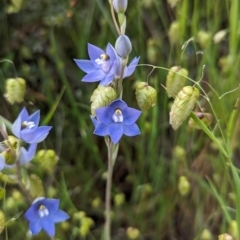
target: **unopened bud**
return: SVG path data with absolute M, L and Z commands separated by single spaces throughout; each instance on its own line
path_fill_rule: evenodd
M 125 35 L 120 35 L 117 39 L 115 45 L 115 49 L 118 55 L 122 58 L 127 58 L 130 53 L 131 53 L 132 49 L 132 45 L 130 39 Z
M 114 10 L 118 13 L 124 13 L 126 11 L 128 3 L 128 0 L 113 0 L 113 4 Z
M 108 105 L 117 98 L 117 94 L 114 88 L 110 86 L 103 86 L 99 85 L 94 91 L 90 99 L 91 103 L 91 114 L 92 116 L 96 116 L 95 110 L 101 107 L 107 106 Z
M 195 115 L 207 126 L 208 126 L 212 123 L 213 119 L 213 118 L 212 114 L 209 113 L 195 112 Z M 190 118 L 188 123 L 190 127 L 198 129 L 201 129 L 197 123 L 191 118 Z
M 155 89 L 147 84 L 146 82 L 139 82 L 136 87 L 136 92 L 135 92 L 138 105 L 142 111 L 146 111 L 151 107 L 153 107 L 156 103 L 156 99 L 157 93 Z
M 127 236 L 129 240 L 135 240 L 139 238 L 140 237 L 140 233 L 139 229 L 131 227 L 128 227 L 126 233 Z
M 190 183 L 187 178 L 186 176 L 180 176 L 178 183 L 178 188 L 179 192 L 182 196 L 186 196 L 189 192 L 191 187 Z
M 5 95 L 4 95 L 7 100 L 10 104 L 14 104 L 15 102 L 20 103 L 24 100 L 24 98 L 23 100 L 26 90 L 26 82 L 23 78 L 19 78 L 13 79 L 15 78 L 9 78 L 11 79 L 7 79 L 5 85 L 6 91 Z
M 170 116 L 170 123 L 172 126 L 174 130 L 176 130 L 190 114 L 194 107 L 197 102 L 197 100 L 199 96 L 199 92 L 197 88 L 190 86 L 185 86 L 178 94 L 174 101 L 174 102 L 171 107 Z
M 169 69 L 169 70 L 166 81 L 166 90 L 169 98 L 177 95 L 180 90 L 184 87 L 188 75 L 188 71 L 186 69 L 178 67 L 179 66 L 174 66 Z

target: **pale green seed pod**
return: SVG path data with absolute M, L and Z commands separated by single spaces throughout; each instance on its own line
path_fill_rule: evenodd
M 174 102 L 171 107 L 170 116 L 170 124 L 174 130 L 176 130 L 190 114 L 194 107 L 197 102 L 198 96 L 199 98 L 199 92 L 197 88 L 190 86 L 185 86 L 178 94 L 174 101 Z
M 179 193 L 182 195 L 180 196 L 184 196 L 188 195 L 189 191 L 190 193 L 191 185 L 186 176 L 180 176 L 178 183 L 178 187 Z
M 166 81 L 166 90 L 169 98 L 177 95 L 180 90 L 184 87 L 188 75 L 188 71 L 186 69 L 178 67 L 179 66 L 174 66 L 169 69 L 169 70 Z
M 28 179 L 26 186 L 29 191 L 31 195 L 31 196 L 35 198 L 44 196 L 44 191 L 41 179 L 35 174 L 31 174 Z
M 9 137 L 8 135 L 8 139 L 3 141 L 3 143 L 6 148 L 1 154 L 5 159 L 6 164 L 11 165 L 15 163 L 16 159 L 16 151 L 17 145 L 19 141 L 20 140 L 15 137 L 10 135 Z
M 90 99 L 91 103 L 91 114 L 92 116 L 96 116 L 95 110 L 102 107 L 109 105 L 110 103 L 116 99 L 117 99 L 117 94 L 114 88 L 110 86 L 103 86 L 99 85 L 94 91 Z
M 9 78 L 8 80 L 7 78 L 5 85 L 6 91 L 5 95 L 4 95 L 7 100 L 10 104 L 19 103 L 20 103 L 24 100 L 24 96 L 26 91 L 26 82 L 23 78 L 19 78 L 13 79 L 15 78 Z
M 1 209 L 0 212 L 0 235 L 2 233 L 5 227 L 5 215 L 3 211 Z
M 131 227 L 128 227 L 126 233 L 127 236 L 129 240 L 136 240 L 140 237 L 140 233 L 139 229 Z
M 234 240 L 234 238 L 230 235 L 226 233 L 222 234 L 218 236 L 218 240 Z
M 156 103 L 156 99 L 157 93 L 155 89 L 147 84 L 146 82 L 138 82 L 136 88 L 136 92 L 135 92 L 138 105 L 142 111 L 146 111 L 150 108 L 154 106 Z
M 211 232 L 207 229 L 206 228 L 202 230 L 204 231 L 202 231 L 200 236 L 200 240 L 213 240 L 213 236 Z
M 125 203 L 125 194 L 123 193 L 119 193 L 115 195 L 114 198 L 114 202 L 115 206 L 119 207 Z
M 46 150 L 39 150 L 36 155 L 35 158 L 40 164 L 42 168 L 48 172 L 50 175 L 53 172 L 54 168 L 57 163 L 59 159 L 54 150 L 50 149 Z
M 173 45 L 179 42 L 180 36 L 181 38 L 180 23 L 177 21 L 175 21 L 171 23 L 168 33 L 168 36 L 170 40 L 171 44 L 173 44 Z
M 202 31 L 199 31 L 197 35 L 197 39 L 201 48 L 205 49 L 209 44 L 211 41 L 211 34 L 205 31 L 201 30 Z
M 207 126 L 208 126 L 212 123 L 213 119 L 213 118 L 212 114 L 208 113 L 199 112 L 195 112 L 195 115 Z M 188 124 L 190 127 L 198 129 L 201 129 L 197 123 L 191 118 L 190 117 Z
M 239 235 L 238 237 L 238 225 L 236 220 L 232 220 L 229 225 L 229 232 L 234 239 L 238 239 Z

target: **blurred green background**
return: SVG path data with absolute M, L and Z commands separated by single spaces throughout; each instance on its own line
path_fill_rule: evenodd
M 117 35 L 111 17 L 108 1 L 98 0 L 30 0 L 2 0 L 0 10 L 0 114 L 10 121 L 14 121 L 22 107 L 26 106 L 29 111 L 41 110 L 42 123 L 52 125 L 53 128 L 44 143 L 39 144 L 38 149 L 53 149 L 59 157 L 59 161 L 54 170 L 50 172 L 39 166 L 36 159 L 27 168 L 28 174 L 37 174 L 43 182 L 46 197 L 61 198 L 61 207 L 72 216 L 67 223 L 57 225 L 57 239 L 101 239 L 104 221 L 105 173 L 107 169 L 107 152 L 103 138 L 93 135 L 93 127 L 90 118 L 90 97 L 98 83 L 88 84 L 80 81 L 84 74 L 74 63 L 73 58 L 88 59 L 87 50 L 88 42 L 105 49 L 108 42 L 114 45 Z M 233 187 L 227 166 L 216 148 L 202 131 L 188 128 L 187 121 L 177 131 L 173 131 L 169 123 L 169 107 L 171 102 L 161 84 L 165 85 L 167 71 L 156 69 L 150 74 L 152 68 L 148 66 L 139 66 L 131 77 L 123 81 L 124 90 L 123 98 L 131 107 L 137 107 L 134 88 L 136 81 L 147 81 L 158 90 L 157 105 L 143 114 L 138 122 L 142 135 L 132 138 L 123 137 L 120 143 L 119 152 L 114 170 L 112 196 L 113 201 L 112 232 L 112 240 L 136 239 L 149 240 L 206 240 L 217 239 L 220 234 L 227 232 L 236 237 L 235 206 Z M 132 41 L 133 49 L 130 58 L 141 56 L 140 62 L 168 68 L 177 65 L 188 69 L 190 78 L 197 81 L 203 76 L 202 84 L 218 116 L 211 126 L 217 136 L 221 136 L 219 129 L 214 127 L 218 122 L 224 132 L 228 120 L 239 94 L 239 90 L 227 95 L 220 100 L 219 96 L 239 86 L 239 76 L 240 5 L 237 0 L 136 0 L 129 0 L 127 12 L 127 26 L 126 33 Z M 6 188 L 6 199 L 1 201 L 1 208 L 5 213 L 7 221 L 28 208 L 23 195 L 19 194 L 18 186 L 7 181 Z M 26 79 L 27 90 L 24 103 L 11 105 L 4 98 L 6 80 L 17 76 Z M 10 221 L 0 237 L 2 239 L 27 239 L 27 223 L 22 215 L 14 221 Z M 239 134 L 240 119 L 237 119 L 230 145 L 236 165 L 240 167 Z M 75 213 L 82 211 L 94 222 L 84 237 L 83 222 Z M 212 113 L 205 95 L 199 98 L 200 106 L 207 112 Z M 223 212 L 219 199 L 226 205 L 231 217 L 231 222 Z M 52 117 L 47 117 L 55 104 L 57 106 Z M 32 239 L 48 239 L 44 233 Z M 2 177 L 2 188 L 7 180 Z M 189 40 L 188 44 L 182 49 L 183 44 Z M 1 61 L 7 59 L 13 62 Z M 63 95 L 58 103 L 62 91 Z M 185 189 L 185 194 L 180 192 Z

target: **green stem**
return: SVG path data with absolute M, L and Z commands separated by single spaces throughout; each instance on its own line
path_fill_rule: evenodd
M 105 139 L 108 150 L 108 171 L 107 178 L 105 204 L 106 215 L 105 224 L 105 229 L 104 240 L 110 240 L 111 238 L 111 195 L 112 181 L 112 177 L 113 169 L 114 165 L 118 150 L 118 144 L 116 145 L 113 144 L 111 140 L 107 137 Z

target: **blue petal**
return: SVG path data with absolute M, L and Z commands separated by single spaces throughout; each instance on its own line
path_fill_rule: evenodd
M 89 43 L 88 44 L 88 53 L 91 61 L 94 62 L 95 62 L 96 59 L 100 58 L 101 54 L 105 54 L 105 52 L 101 49 L 100 48 Z
M 130 126 L 124 125 L 123 126 L 123 133 L 127 136 L 132 136 L 139 135 L 141 133 L 138 126 L 136 126 L 138 125 L 134 123 L 133 125 L 128 125 Z
M 49 217 L 45 217 L 41 219 L 41 225 L 44 230 L 49 236 L 53 237 L 55 234 L 55 225 L 53 220 L 52 217 L 48 216 Z
M 94 125 L 94 127 L 96 127 L 98 122 L 97 118 L 93 116 L 90 116 L 91 119 Z
M 52 127 L 50 126 L 40 126 L 42 127 L 38 127 L 35 131 L 31 131 L 31 129 L 23 129 L 22 132 L 22 138 L 25 142 L 30 143 L 38 143 L 44 140 L 47 136 Z
M 107 107 L 102 107 L 95 110 L 97 117 L 98 121 L 105 124 L 106 125 L 110 124 L 113 120 L 112 121 L 112 117 L 114 113 L 115 109 L 113 109 L 109 106 L 105 106 Z
M 42 204 L 49 210 L 49 212 L 54 214 L 57 210 L 58 212 L 59 205 L 59 201 L 60 203 L 59 199 L 50 199 L 46 198 L 42 200 Z
M 31 230 L 32 235 L 36 235 L 37 234 L 41 231 L 42 227 L 43 226 L 41 226 L 39 221 L 33 221 L 35 222 L 30 222 L 29 226 L 30 232 Z
M 95 70 L 95 67 L 93 63 L 91 62 L 93 61 L 87 60 L 82 60 L 74 59 L 74 60 L 78 66 L 81 70 L 87 73 L 89 73 Z
M 53 219 L 55 223 L 62 222 L 68 219 L 69 219 L 70 216 L 65 212 L 62 210 L 58 210 L 55 214 L 54 212 Z
M 109 125 L 109 131 L 111 139 L 114 144 L 117 144 L 121 138 L 123 134 L 123 127 L 121 123 L 113 123 Z
M 110 61 L 112 61 L 112 62 L 116 60 L 118 57 L 116 52 L 112 45 L 109 43 L 108 44 L 106 50 L 106 54 L 110 57 Z
M 104 123 L 99 122 L 96 126 L 94 132 L 95 135 L 101 136 L 105 136 L 109 135 L 108 125 L 102 124 Z
M 83 77 L 82 81 L 85 82 L 96 82 L 101 80 L 106 76 L 106 72 L 105 74 L 103 70 L 102 72 L 102 69 L 96 69 L 96 70 L 90 73 L 89 73 Z
M 24 215 L 26 219 L 30 222 L 34 222 L 38 221 L 39 217 L 38 212 L 38 206 L 40 205 L 32 204 L 29 208 Z
M 1 154 L 0 156 L 0 171 L 4 168 L 5 164 L 5 159 Z
M 100 85 L 105 86 L 109 85 L 113 80 L 114 78 L 114 74 L 109 76 L 108 74 L 104 79 L 101 80 Z
M 116 109 L 121 109 L 121 111 L 122 111 L 128 107 L 127 104 L 122 100 L 118 99 L 114 101 L 109 105 L 110 109 L 111 107 L 113 111 L 113 114 Z
M 125 67 L 124 74 L 124 78 L 129 76 L 132 75 L 133 71 L 134 72 L 137 65 L 140 59 L 140 57 L 136 58 L 136 56 L 129 65 L 128 67 Z
M 127 125 L 131 125 L 136 122 L 137 118 L 138 119 L 142 112 L 136 109 L 128 107 L 128 108 L 123 109 L 122 112 L 124 119 L 124 124 Z
M 34 122 L 35 126 L 35 128 L 39 125 L 40 117 L 40 110 L 39 110 L 35 112 L 31 115 L 29 117 L 28 121 L 30 122 Z
M 21 147 L 19 159 L 21 165 L 23 165 L 29 163 L 33 158 L 36 152 L 37 144 L 30 144 L 28 148 L 28 150 L 27 150 L 23 147 Z
M 12 126 L 12 131 L 15 136 L 21 139 L 21 134 L 22 120 L 20 116 L 18 116 L 18 117 L 15 121 Z

